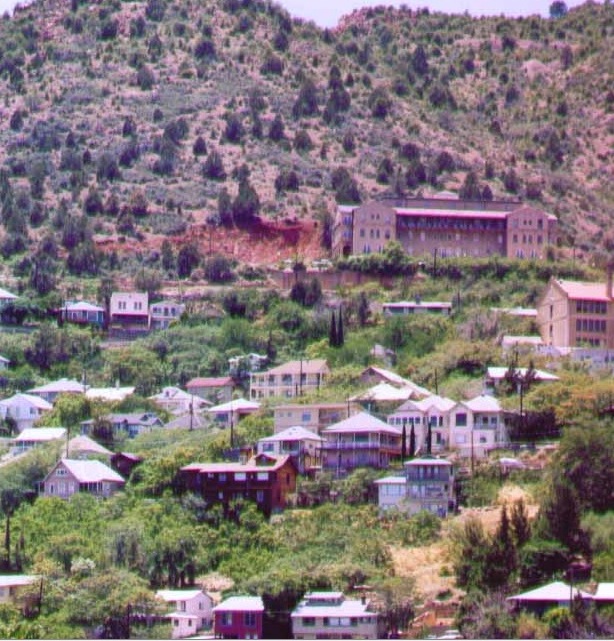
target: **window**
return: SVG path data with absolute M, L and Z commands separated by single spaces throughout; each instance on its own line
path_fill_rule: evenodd
M 307 627 L 311 627 L 316 625 L 316 621 L 315 617 L 302 617 L 302 622 L 303 626 Z
M 66 469 L 62 468 L 60 468 L 56 470 L 56 476 L 65 476 L 67 473 Z
M 227 476 L 226 473 L 220 473 L 218 477 L 218 479 L 220 482 L 224 482 L 227 480 Z
M 232 624 L 232 612 L 222 612 L 221 615 L 221 625 L 224 626 L 231 626 Z
M 456 416 L 456 426 L 459 427 L 466 427 L 467 425 L 467 414 L 465 413 L 457 413 Z
M 234 474 L 234 477 L 235 481 L 245 481 L 246 479 L 246 473 L 243 472 L 243 473 L 238 472 Z
M 256 613 L 254 612 L 245 612 L 244 615 L 244 625 L 247 627 L 255 627 L 256 625 Z
M 301 418 L 302 423 L 307 423 L 311 421 L 311 413 L 309 412 L 303 412 Z
M 269 476 L 268 473 L 269 472 L 258 472 L 257 475 L 257 480 L 260 481 L 268 481 Z
M 256 493 L 256 499 L 257 503 L 263 503 L 264 501 L 264 491 L 262 490 L 258 490 Z

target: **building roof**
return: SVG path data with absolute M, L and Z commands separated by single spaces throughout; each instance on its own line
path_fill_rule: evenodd
M 326 605 L 318 604 L 310 604 L 307 598 L 299 603 L 299 604 L 291 614 L 291 618 L 306 617 L 358 617 L 368 615 L 377 617 L 377 613 L 368 610 L 368 602 L 364 603 L 360 600 L 349 600 L 345 599 L 338 603 L 331 603 Z
M 377 485 L 405 485 L 407 482 L 407 478 L 404 476 L 386 476 L 373 482 Z
M 260 407 L 260 403 L 254 401 L 250 401 L 243 398 L 239 398 L 210 408 L 207 411 L 211 413 L 239 412 L 257 411 Z
M 148 295 L 146 292 L 114 292 L 111 294 L 110 305 L 110 310 L 112 314 L 119 315 L 140 315 L 149 316 Z M 131 301 L 141 303 L 141 308 L 137 310 L 134 309 L 134 305 L 129 309 L 119 310 L 118 302 Z
M 327 434 L 353 433 L 364 432 L 370 433 L 372 432 L 392 434 L 397 436 L 401 436 L 401 430 L 380 420 L 372 415 L 365 412 L 361 412 L 344 420 L 334 424 L 322 430 L 322 433 Z
M 164 425 L 164 429 L 202 429 L 206 427 L 210 424 L 210 419 L 206 420 L 204 418 L 199 412 L 195 412 L 191 413 L 187 412 L 178 416 Z
M 124 479 L 116 472 L 100 461 L 94 460 L 77 460 L 64 458 L 55 466 L 54 471 L 62 463 L 70 473 L 81 483 L 95 483 L 104 481 L 108 481 L 120 483 L 125 483 Z
M 519 306 L 514 308 L 490 308 L 494 312 L 510 315 L 511 316 L 522 317 L 537 318 L 537 309 L 533 308 L 523 308 Z
M 590 300 L 607 302 L 611 300 L 611 297 L 608 293 L 606 283 L 602 282 L 593 283 L 589 282 L 571 281 L 556 279 L 552 281 L 572 300 L 580 299 L 585 300 Z
M 10 575 L 0 575 L 0 588 L 25 586 L 29 585 L 38 580 L 40 577 L 36 575 L 14 574 Z
M 197 377 L 192 379 L 186 384 L 186 388 L 196 387 L 201 388 L 230 386 L 234 386 L 234 381 L 232 377 L 226 376 L 228 377 Z
M 55 393 L 59 394 L 62 393 L 83 393 L 87 387 L 79 381 L 63 378 L 56 381 L 51 382 L 41 386 L 28 390 L 28 393 L 40 395 L 38 394 Z
M 66 311 L 74 311 L 97 312 L 103 312 L 106 310 L 102 307 L 85 301 L 80 301 L 76 302 L 66 302 L 62 309 Z
M 46 442 L 59 439 L 64 438 L 66 434 L 66 428 L 62 427 L 41 427 L 37 428 L 25 428 L 18 436 L 13 439 L 16 444 L 24 442 Z
M 498 400 L 494 396 L 482 394 L 469 400 L 463 401 L 464 405 L 474 412 L 498 412 L 502 410 L 502 408 Z
M 509 369 L 508 367 L 487 367 L 487 377 L 493 380 L 498 381 L 505 379 L 505 377 Z M 558 376 L 542 370 L 535 369 L 535 380 L 541 382 L 552 381 L 556 381 L 560 380 Z M 519 376 L 525 376 L 527 372 L 528 368 L 522 367 L 518 367 L 514 369 Z
M 2 288 L 0 288 L 0 300 L 13 300 L 18 298 L 18 296 Z
M 167 590 L 163 589 L 157 591 L 155 595 L 167 602 L 186 600 L 189 600 L 198 596 L 202 596 L 204 595 L 210 598 L 212 598 L 201 589 L 177 590 Z
M 406 400 L 415 395 L 415 391 L 410 387 L 405 387 L 399 388 L 387 383 L 382 382 L 372 387 L 365 391 L 353 396 L 348 400 L 353 401 L 389 402 L 396 402 Z
M 414 208 L 394 207 L 398 216 L 413 216 L 436 217 L 469 218 L 474 219 L 497 220 L 505 220 L 509 212 L 503 211 L 472 210 L 466 209 L 436 208 Z
M 382 307 L 385 309 L 389 308 L 396 309 L 396 308 L 401 309 L 452 309 L 452 303 L 443 301 L 421 301 L 403 301 L 383 303 Z
M 273 409 L 275 413 L 279 411 L 296 410 L 304 409 L 307 410 L 335 409 L 346 408 L 348 404 L 346 400 L 339 402 L 334 402 L 312 403 L 307 404 L 293 403 L 281 405 L 276 405 Z
M 529 591 L 508 597 L 507 600 L 511 601 L 530 602 L 569 602 L 572 591 L 569 585 L 559 581 L 556 581 L 551 583 Z M 573 597 L 575 598 L 579 596 L 584 599 L 592 599 L 592 595 L 577 588 L 573 588 Z
M 68 444 L 68 453 L 73 454 L 79 452 L 86 452 L 108 456 L 114 454 L 112 452 L 89 437 L 85 435 L 80 435 L 72 438 Z
M 593 598 L 597 601 L 610 601 L 614 602 L 614 583 L 610 582 L 606 582 L 604 583 L 599 583 L 595 594 Z
M 290 460 L 290 456 L 286 455 L 282 456 L 276 456 L 267 454 L 253 457 L 246 463 L 225 462 L 197 463 L 190 464 L 181 468 L 181 471 L 205 473 L 214 472 L 226 473 L 243 472 L 260 472 L 275 471 L 284 466 Z M 264 456 L 271 461 L 272 465 L 258 464 L 258 462 Z
M 406 411 L 417 411 L 425 413 L 434 410 L 441 412 L 447 412 L 458 403 L 448 398 L 433 394 L 431 395 L 421 400 L 408 400 L 395 410 L 394 414 Z
M 427 455 L 404 462 L 404 466 L 409 467 L 429 465 L 436 466 L 440 466 L 451 467 L 452 463 L 446 459 Z
M 316 433 L 301 426 L 292 426 L 278 433 L 259 439 L 258 443 L 289 441 L 299 441 L 306 440 L 323 441 L 323 439 Z
M 371 371 L 387 382 L 398 387 L 406 388 L 410 388 L 418 395 L 428 396 L 432 393 L 425 388 L 419 386 L 410 380 L 403 377 L 393 371 L 371 365 L 361 372 L 361 377 Z
M 88 388 L 85 394 L 88 399 L 99 399 L 109 401 L 121 401 L 135 392 L 135 386 L 129 386 L 127 387 Z
M 165 387 L 158 393 L 149 397 L 150 400 L 159 401 L 161 402 L 173 400 L 181 400 L 190 401 L 194 400 L 201 401 L 197 396 L 195 400 L 194 395 L 177 387 L 171 386 Z
M 38 396 L 25 393 L 19 393 L 0 401 L 0 405 L 9 407 L 19 403 L 21 401 L 25 402 L 33 406 L 42 411 L 45 410 L 49 410 L 53 409 L 53 405 L 44 399 Z
M 213 612 L 244 611 L 249 611 L 264 612 L 264 605 L 261 597 L 247 596 L 235 596 L 226 599 L 213 608 Z
M 304 374 L 306 375 L 320 373 L 324 371 L 326 372 L 329 370 L 327 362 L 325 359 L 306 359 L 302 360 L 293 360 L 268 370 L 262 373 L 275 375 L 292 374 Z
M 9 359 L 5 357 L 0 355 L 0 362 L 7 363 L 7 364 L 11 362 L 10 361 Z

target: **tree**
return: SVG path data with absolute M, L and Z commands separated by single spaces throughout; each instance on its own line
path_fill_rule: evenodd
M 409 456 L 410 459 L 415 457 L 416 447 L 416 439 L 414 423 L 412 421 L 410 433 Z
M 488 550 L 484 567 L 483 578 L 483 583 L 491 590 L 502 588 L 508 583 L 511 573 L 515 570 L 517 563 L 516 550 L 510 532 L 510 525 L 505 504 L 501 509 L 500 520 L 496 532 Z
M 305 79 L 302 84 L 297 98 L 293 106 L 292 111 L 293 116 L 296 120 L 301 117 L 307 117 L 316 115 L 319 113 L 317 89 L 315 83 L 310 79 Z
M 370 308 L 369 302 L 366 293 L 362 290 L 359 295 L 358 301 L 357 312 L 358 320 L 360 327 L 366 326 L 369 320 L 369 317 L 371 313 Z
M 429 423 L 427 432 L 426 443 L 426 453 L 427 455 L 431 455 L 432 451 L 432 426 L 430 422 Z
M 216 150 L 211 150 L 208 155 L 202 168 L 203 174 L 206 178 L 222 181 L 226 179 L 226 174 L 221 156 Z
M 202 136 L 198 136 L 194 142 L 193 147 L 193 152 L 194 156 L 207 155 L 207 148 L 206 143 Z
M 191 275 L 192 271 L 197 267 L 200 261 L 200 254 L 197 246 L 193 241 L 182 246 L 179 251 L 177 257 L 177 270 L 179 278 L 185 278 Z
M 228 226 L 232 225 L 233 216 L 232 207 L 232 200 L 227 189 L 223 188 L 218 195 L 218 217 L 220 225 Z
M 260 209 L 260 201 L 257 193 L 249 181 L 249 172 L 246 165 L 243 165 L 239 171 L 240 176 L 239 180 L 238 193 L 233 202 L 232 208 L 235 224 L 241 226 L 250 224 L 258 214 Z
M 402 430 L 401 443 L 401 461 L 405 461 L 407 457 L 407 435 L 406 424 L 407 423 L 403 422 Z
M 514 502 L 510 517 L 510 523 L 514 544 L 518 549 L 524 546 L 529 540 L 531 536 L 531 527 L 526 508 L 526 506 L 522 498 Z
M 285 138 L 284 124 L 282 119 L 281 114 L 277 113 L 275 117 L 271 124 L 269 129 L 268 136 L 269 140 L 275 142 L 279 142 Z
M 459 196 L 461 199 L 472 200 L 481 200 L 481 192 L 480 187 L 476 173 L 473 171 L 469 171 L 466 175 L 462 186 L 459 192 Z
M 330 327 L 329 332 L 329 342 L 328 340 L 329 347 L 338 347 L 337 328 L 334 309 L 331 313 Z
M 568 12 L 568 8 L 566 4 L 563 0 L 556 0 L 550 4 L 549 10 L 550 18 L 557 19 L 565 16 Z
M 340 307 L 338 314 L 337 340 L 338 345 L 336 346 L 342 347 L 345 342 L 343 322 L 343 317 L 342 310 Z
M 164 239 L 161 246 L 161 253 L 162 267 L 167 271 L 173 271 L 176 267 L 176 262 L 174 254 L 172 245 L 168 239 Z
M 239 143 L 244 133 L 243 125 L 238 115 L 234 113 L 226 114 L 226 124 L 224 136 L 227 141 L 233 143 Z
M 412 68 L 418 75 L 423 76 L 428 73 L 429 67 L 426 52 L 422 45 L 418 45 L 412 54 L 411 63 Z

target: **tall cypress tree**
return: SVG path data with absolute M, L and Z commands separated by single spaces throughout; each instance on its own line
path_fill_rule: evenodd
M 339 309 L 338 323 L 337 336 L 337 346 L 342 347 L 344 344 L 344 335 L 343 320 L 343 316 L 341 306 Z
M 429 423 L 427 432 L 426 447 L 426 453 L 427 455 L 431 455 L 432 451 L 432 427 L 430 423 Z
M 414 425 L 413 422 L 411 428 L 410 432 L 409 451 L 409 455 L 410 459 L 415 457 L 416 447 L 416 438 Z
M 335 312 L 333 311 L 331 315 L 331 320 L 329 334 L 329 347 L 337 347 L 338 345 L 337 325 L 336 323 Z
M 403 462 L 407 457 L 406 436 L 407 438 L 406 429 L 406 425 L 404 421 L 402 428 L 402 432 L 401 453 L 401 458 Z

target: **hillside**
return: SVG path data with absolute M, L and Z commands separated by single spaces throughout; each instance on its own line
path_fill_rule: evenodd
M 284 258 L 325 256 L 320 236 L 336 200 L 367 199 L 390 190 L 409 194 L 461 189 L 468 174 L 474 171 L 481 194 L 487 185 L 494 197 L 521 196 L 558 215 L 566 244 L 587 257 L 613 243 L 606 229 L 613 218 L 614 78 L 614 7 L 589 3 L 556 19 L 475 18 L 382 7 L 353 13 L 332 32 L 294 19 L 273 3 L 251 0 L 148 2 L 38 0 L 0 22 L 0 153 L 3 236 L 0 249 L 17 276 L 30 278 L 37 265 L 60 274 L 64 258 L 71 274 L 95 275 L 121 267 L 125 275 L 147 266 L 171 274 L 175 264 L 161 261 L 161 240 L 171 237 L 174 248 L 194 240 L 202 254 L 218 251 L 241 261 L 269 265 Z M 260 214 L 259 234 L 249 234 L 254 214 Z M 31 265 L 20 259 L 26 248 L 36 252 Z

